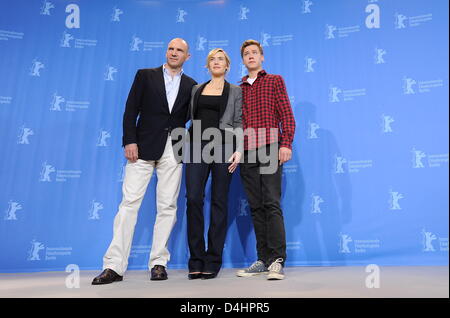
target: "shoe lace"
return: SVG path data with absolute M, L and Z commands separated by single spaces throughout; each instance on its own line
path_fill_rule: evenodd
M 269 267 L 269 271 L 274 271 L 278 272 L 281 271 L 283 259 L 281 258 L 279 258 L 273 262 Z
M 265 264 L 262 263 L 262 262 L 258 260 L 259 261 L 256 261 L 250 266 L 248 270 L 251 271 L 257 269 Z

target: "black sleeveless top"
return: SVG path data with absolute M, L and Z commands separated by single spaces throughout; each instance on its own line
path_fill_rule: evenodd
M 219 128 L 219 124 L 220 106 L 221 95 L 217 96 L 209 95 L 200 95 L 198 101 L 198 106 L 194 118 L 201 120 L 201 128 L 202 134 L 205 129 L 210 128 Z

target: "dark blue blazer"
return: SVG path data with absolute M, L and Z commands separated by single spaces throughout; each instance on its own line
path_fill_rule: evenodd
M 157 68 L 138 70 L 129 93 L 123 118 L 123 131 L 122 146 L 133 143 L 138 144 L 138 158 L 144 160 L 159 160 L 163 154 L 168 135 L 172 129 L 180 127 L 185 127 L 186 122 L 189 117 L 188 112 L 192 88 L 197 82 L 185 74 L 182 75 L 178 94 L 171 113 L 169 108 L 167 100 L 162 66 Z M 172 140 L 173 144 L 179 140 Z

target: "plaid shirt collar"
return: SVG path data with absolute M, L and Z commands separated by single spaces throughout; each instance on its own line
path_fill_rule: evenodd
M 264 69 L 260 71 L 259 71 L 257 75 L 257 77 L 264 76 L 267 74 L 265 70 Z M 240 83 L 247 83 L 247 79 L 249 78 L 249 75 L 244 76 L 241 80 Z

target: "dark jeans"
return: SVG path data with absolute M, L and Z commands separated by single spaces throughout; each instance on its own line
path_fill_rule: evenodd
M 228 202 L 228 195 L 232 174 L 227 171 L 230 164 L 222 160 L 223 163 L 218 162 L 207 163 L 203 162 L 197 163 L 186 163 L 186 177 L 187 215 L 187 229 L 190 257 L 188 265 L 190 272 L 201 272 L 218 273 L 222 264 L 222 256 L 227 230 Z M 208 233 L 208 246 L 206 251 L 204 236 L 204 216 L 203 212 L 205 191 L 205 188 L 210 172 L 212 177 L 211 182 L 211 200 L 210 223 Z
M 250 154 L 251 151 L 244 151 L 244 161 L 240 165 L 240 173 L 249 204 L 257 242 L 257 253 L 258 259 L 262 261 L 268 266 L 279 257 L 283 259 L 283 266 L 286 259 L 286 244 L 284 220 L 280 205 L 281 193 L 282 167 L 277 162 L 277 167 L 275 172 L 270 174 L 262 174 L 260 168 L 268 165 L 270 163 L 261 163 L 259 156 L 254 154 Z M 251 158 L 256 157 L 256 163 L 248 163 L 249 156 Z

